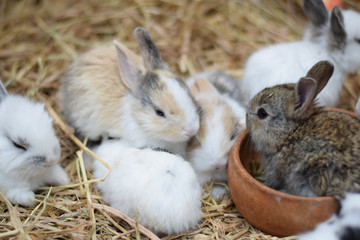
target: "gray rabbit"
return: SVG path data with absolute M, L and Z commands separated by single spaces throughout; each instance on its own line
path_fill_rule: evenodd
M 320 61 L 309 70 L 306 76 L 301 78 L 296 84 L 283 84 L 265 89 L 259 93 L 250 101 L 247 111 L 247 126 L 253 143 L 260 154 L 265 175 L 265 185 L 292 194 L 306 196 L 333 196 L 338 199 L 342 198 L 347 191 L 356 192 L 360 190 L 360 119 L 343 113 L 331 111 L 324 111 L 322 107 L 317 106 L 315 98 L 326 85 L 334 70 L 333 65 L 326 61 Z

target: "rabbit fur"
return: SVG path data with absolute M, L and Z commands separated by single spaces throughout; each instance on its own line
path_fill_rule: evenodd
M 360 67 L 360 28 L 357 26 L 360 21 L 360 14 L 352 10 L 345 10 L 335 7 L 329 14 L 321 0 L 304 0 L 304 10 L 311 22 L 302 40 L 294 42 L 280 43 L 258 50 L 250 56 L 245 65 L 242 86 L 248 97 L 248 101 L 264 88 L 285 83 L 295 83 L 298 79 L 306 74 L 307 70 L 317 62 L 323 60 L 327 60 L 333 63 L 335 67 L 333 75 L 326 87 L 318 96 L 320 105 L 332 107 L 337 105 L 339 95 L 342 90 L 342 85 L 348 74 L 356 72 Z
M 296 84 L 283 84 L 265 89 L 259 93 L 250 101 L 247 111 L 247 127 L 255 147 L 260 154 L 266 180 L 265 184 L 273 188 L 297 195 L 308 196 L 333 196 L 338 199 L 342 198 L 347 191 L 360 191 L 360 122 L 359 118 L 338 112 L 324 110 L 316 104 L 315 98 L 326 85 L 333 71 L 333 65 L 326 61 L 321 61 L 314 65 L 308 72 L 306 77 L 301 78 Z
M 320 240 L 351 240 L 360 239 L 360 193 L 346 193 L 345 198 L 341 202 L 341 208 L 338 214 L 334 214 L 331 218 L 323 223 L 319 224 L 314 230 L 300 235 L 298 240 L 311 240 L 315 239 Z
M 198 177 L 200 184 L 203 185 L 207 182 L 212 179 L 227 181 L 227 165 L 230 150 L 240 132 L 245 126 L 245 108 L 238 107 L 236 108 L 244 113 L 236 112 L 242 116 L 242 120 L 238 115 L 233 112 L 234 108 L 232 108 L 225 96 L 220 94 L 214 86 L 208 80 L 200 78 L 193 77 L 187 80 L 192 93 L 203 109 L 202 118 L 200 122 L 200 129 L 194 138 L 190 140 L 187 151 L 187 155 L 186 159 L 190 162 Z M 221 195 L 225 192 L 223 186 L 213 186 L 212 194 L 215 199 L 219 199 Z
M 103 195 L 105 201 L 111 206 L 123 212 L 133 218 L 138 218 L 140 224 L 157 233 L 176 234 L 187 231 L 195 227 L 200 223 L 202 215 L 201 206 L 201 189 L 193 169 L 188 162 L 179 156 L 171 154 L 167 152 L 153 150 L 149 148 L 139 149 L 133 147 L 123 140 L 107 140 L 93 150 L 95 153 L 110 165 L 111 171 L 105 180 L 97 183 L 97 187 Z M 95 178 L 103 178 L 107 170 L 99 161 L 95 161 L 93 174 Z
M 0 80 L 0 188 L 5 194 L 12 204 L 19 204 L 25 206 L 31 206 L 35 204 L 35 195 L 33 191 L 37 188 L 46 184 L 59 185 L 63 185 L 69 182 L 66 172 L 61 167 L 58 163 L 60 156 L 60 144 L 53 127 L 51 118 L 45 109 L 44 104 L 32 101 L 24 97 L 17 95 L 8 94 Z
M 138 56 L 122 44 L 115 41 L 115 47 L 99 47 L 89 51 L 78 58 L 71 64 L 65 75 L 60 91 L 60 96 L 62 108 L 67 121 L 76 129 L 80 136 L 87 137 L 91 140 L 96 140 L 105 137 L 125 138 L 136 147 L 159 147 L 175 153 L 184 154 L 187 142 L 198 131 L 200 118 L 199 114 L 200 110 L 183 80 L 178 76 L 172 73 L 162 59 L 158 50 L 147 31 L 141 27 L 134 29 L 134 34 L 139 44 L 142 56 Z
M 231 108 L 233 113 L 237 116 L 241 125 L 245 127 L 246 116 L 245 118 L 246 112 L 246 104 L 247 106 L 246 100 L 245 93 L 241 85 L 240 80 L 229 74 L 223 71 L 219 70 L 210 70 L 208 71 L 200 72 L 188 78 L 186 81 L 189 84 L 193 83 L 196 78 L 204 79 L 211 83 L 221 95 L 222 97 L 227 103 Z

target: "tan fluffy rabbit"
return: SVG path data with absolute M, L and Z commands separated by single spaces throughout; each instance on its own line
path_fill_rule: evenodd
M 265 185 L 292 194 L 307 196 L 333 196 L 339 199 L 347 192 L 353 192 L 360 191 L 360 119 L 339 112 L 325 111 L 316 105 L 315 98 L 326 85 L 334 70 L 333 65 L 326 61 L 321 61 L 314 65 L 308 72 L 306 77 L 302 77 L 296 84 L 284 84 L 265 89 L 256 95 L 248 105 L 247 114 L 247 127 L 250 133 L 251 139 L 261 156 L 265 177 Z
M 142 57 L 138 56 L 122 44 L 115 41 L 115 47 L 100 47 L 89 51 L 75 60 L 66 72 L 60 93 L 63 110 L 68 122 L 75 128 L 79 135 L 95 140 L 105 136 L 124 138 L 136 147 L 149 147 L 162 148 L 174 153 L 183 154 L 188 140 L 195 135 L 199 127 L 199 107 L 193 98 L 187 86 L 180 77 L 172 73 L 162 59 L 158 50 L 147 31 L 142 28 L 136 28 L 133 32 L 140 47 Z

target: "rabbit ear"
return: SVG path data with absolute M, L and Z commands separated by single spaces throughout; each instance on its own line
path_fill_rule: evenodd
M 136 64 L 130 56 L 130 54 L 132 54 L 130 50 L 120 43 L 114 39 L 113 43 L 115 44 L 117 55 L 118 65 L 121 78 L 123 82 L 126 86 L 128 88 L 134 93 L 138 86 L 137 79 L 135 65 Z
M 167 65 L 164 62 L 161 57 L 160 53 L 151 38 L 149 34 L 144 28 L 138 27 L 134 30 L 134 34 L 138 43 L 140 47 L 141 53 L 146 69 L 152 70 L 155 69 L 168 69 Z
M 218 91 L 216 89 L 211 83 L 206 80 L 202 78 L 196 78 L 194 79 L 194 83 L 191 87 L 191 92 L 195 97 L 199 95 L 199 93 L 205 93 L 208 95 L 219 95 Z
M 304 0 L 304 6 L 303 4 L 304 11 L 306 15 L 314 26 L 318 27 L 322 26 L 326 24 L 329 18 L 329 14 L 322 0 Z
M 297 96 L 297 104 L 295 108 L 297 115 L 301 115 L 315 98 L 316 96 L 316 90 L 315 92 L 316 86 L 316 82 L 314 79 L 306 77 L 302 77 L 297 83 L 295 88 Z
M 326 86 L 334 71 L 334 67 L 333 64 L 328 61 L 319 61 L 309 70 L 306 76 L 307 78 L 311 78 L 315 80 L 316 82 L 316 90 L 315 95 L 319 94 L 322 89 Z
M 8 95 L 7 91 L 0 78 L 0 102 Z
M 335 48 L 342 49 L 346 43 L 346 38 L 347 36 L 344 25 L 343 15 L 340 8 L 336 6 L 332 11 L 331 13 L 330 22 L 330 44 L 331 42 L 333 48 Z
M 320 61 L 313 66 L 308 72 L 306 77 L 301 78 L 298 82 L 295 87 L 297 98 L 297 104 L 295 109 L 300 116 L 308 107 L 312 103 L 316 97 L 326 85 L 333 73 L 334 69 L 333 65 L 327 61 Z

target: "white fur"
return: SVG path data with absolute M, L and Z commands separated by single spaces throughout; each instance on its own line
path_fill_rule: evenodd
M 175 141 L 169 137 L 169 139 L 164 135 L 158 132 L 163 130 L 157 126 L 150 123 L 145 125 L 145 124 L 140 126 L 135 115 L 140 114 L 133 111 L 132 107 L 133 101 L 138 101 L 130 95 L 124 96 L 124 101 L 128 104 L 123 104 L 119 111 L 123 112 L 122 113 L 120 120 L 116 123 L 115 128 L 108 129 L 110 136 L 119 136 L 126 139 L 132 146 L 140 148 L 146 147 L 155 148 L 162 148 L 167 150 L 171 152 L 179 154 L 183 156 L 185 153 L 186 146 L 187 144 L 188 136 L 184 136 L 184 138 L 177 141 Z M 193 123 L 196 125 L 196 121 Z M 197 122 L 199 122 L 198 118 Z M 197 129 L 199 128 L 197 125 Z
M 298 240 L 341 240 L 341 237 L 350 230 L 346 228 L 358 229 L 357 231 L 358 235 L 360 232 L 360 193 L 347 193 L 345 197 L 341 202 L 341 210 L 339 215 L 334 215 L 328 220 L 323 223 L 319 224 L 313 231 L 303 234 L 299 236 Z M 359 239 L 359 235 L 356 236 L 351 236 L 355 239 Z
M 45 184 L 51 184 L 60 185 L 68 183 L 68 178 L 64 170 L 57 164 L 60 157 L 60 145 L 52 126 L 52 120 L 49 115 L 45 110 L 43 104 L 32 102 L 24 97 L 12 95 L 7 95 L 0 103 L 0 186 L 12 203 L 27 206 L 33 205 L 35 197 L 33 190 Z M 15 147 L 12 141 L 19 143 L 20 138 L 28 144 L 26 151 Z M 43 161 L 36 163 L 34 157 L 43 157 Z
M 122 140 L 110 140 L 103 143 L 93 151 L 111 166 L 112 170 L 104 182 L 98 182 L 97 186 L 102 193 L 106 202 L 111 206 L 118 209 L 133 218 L 137 217 L 140 223 L 146 227 L 158 233 L 174 234 L 184 232 L 195 227 L 199 224 L 202 215 L 201 206 L 201 189 L 197 181 L 195 173 L 188 162 L 184 161 L 181 157 L 165 152 L 155 151 L 148 148 L 144 149 L 137 149 L 132 147 L 127 143 Z M 98 161 L 94 161 L 94 177 L 99 178 L 103 178 L 107 169 Z
M 358 116 L 360 117 L 360 98 L 359 98 L 356 104 L 355 110 L 356 110 Z
M 82 137 L 87 137 L 92 140 L 97 140 L 103 137 L 109 137 L 125 138 L 135 146 L 140 148 L 145 147 L 163 148 L 174 153 L 184 155 L 187 141 L 197 132 L 199 125 L 199 116 L 196 105 L 186 86 L 179 84 L 175 76 L 166 68 L 159 69 L 145 68 L 146 62 L 150 65 L 148 58 L 141 58 L 118 42 L 116 48 L 110 47 L 102 47 L 96 48 L 82 55 L 73 62 L 66 73 L 60 91 L 61 104 L 68 122 L 73 126 Z M 146 92 L 142 89 L 146 72 L 157 76 L 161 87 Z M 155 107 L 166 112 L 166 116 L 162 117 L 155 114 Z M 143 97 L 147 94 L 148 98 L 144 101 Z
M 223 96 L 224 101 L 228 104 L 228 105 L 231 109 L 231 110 L 238 120 L 240 125 L 242 129 L 245 128 L 246 124 L 246 109 L 245 107 L 241 105 L 232 98 L 230 96 L 224 95 Z
M 344 196 L 346 197 L 341 201 L 341 214 L 347 215 L 345 214 L 350 214 L 353 212 L 358 212 L 356 213 L 360 215 L 360 193 L 348 193 Z M 359 221 L 359 225 L 360 227 L 360 223 Z
M 199 132 L 196 136 L 199 143 L 195 148 L 189 147 L 186 159 L 190 162 L 198 177 L 199 182 L 202 186 L 212 179 L 227 181 L 227 166 L 229 154 L 238 134 L 245 126 L 245 109 L 227 95 L 220 94 L 210 82 L 205 79 L 200 80 L 200 78 L 192 77 L 187 80 L 187 85 L 191 88 L 195 98 L 202 106 L 204 114 L 200 123 L 201 124 Z M 218 187 L 213 190 L 212 194 L 215 199 L 219 199 L 221 195 L 226 193 L 222 187 L 220 191 Z M 201 86 L 205 86 L 205 88 L 200 90 L 199 92 L 193 89 L 194 85 Z M 232 129 L 225 129 L 228 125 Z M 233 132 L 235 137 L 231 139 Z
M 240 125 L 244 127 L 246 126 L 246 111 L 245 100 L 247 98 L 243 90 L 241 85 L 240 80 L 236 79 L 232 76 L 227 74 L 224 72 L 217 70 L 211 70 L 197 73 L 186 80 L 188 86 L 192 86 L 195 82 L 195 78 L 201 78 L 209 81 L 213 86 L 215 82 L 219 82 L 227 88 L 227 89 L 236 88 L 236 95 L 232 92 L 228 92 L 220 93 L 223 99 L 228 105 L 239 120 Z M 233 78 L 228 78 L 231 76 Z M 236 81 L 238 82 L 233 82 Z
M 324 89 L 318 96 L 319 104 L 327 106 L 334 106 L 337 104 L 339 95 L 342 89 L 342 85 L 348 74 L 357 71 L 360 67 L 360 44 L 354 40 L 360 38 L 360 28 L 357 26 L 360 21 L 360 14 L 351 10 L 342 10 L 345 28 L 347 35 L 345 47 L 341 50 L 329 48 L 329 42 L 327 34 L 322 35 L 319 40 L 314 41 L 306 37 L 300 41 L 288 43 L 281 43 L 259 50 L 250 56 L 246 64 L 242 83 L 244 88 L 248 93 L 249 97 L 248 101 L 264 88 L 285 83 L 296 83 L 300 77 L 305 76 L 308 70 L 317 62 L 323 60 L 328 60 L 334 64 L 335 69 L 333 75 Z
M 199 117 L 198 113 L 195 108 L 188 107 L 193 105 L 193 103 L 189 97 L 187 92 L 183 89 L 175 79 L 162 77 L 163 78 L 164 78 L 168 88 L 170 92 L 172 92 L 175 99 L 177 103 L 183 110 L 185 114 L 185 123 L 183 123 L 184 127 L 183 131 L 182 132 L 187 140 L 196 134 L 199 128 Z
M 208 181 L 212 179 L 223 180 L 227 181 L 227 171 L 228 155 L 231 148 L 234 142 L 227 139 L 230 136 L 224 136 L 225 129 L 222 123 L 222 113 L 223 109 L 216 109 L 215 115 L 210 118 L 205 116 L 206 125 L 210 127 L 210 131 L 207 134 L 205 138 L 201 140 L 201 146 L 192 150 L 189 154 L 189 159 L 198 176 L 199 181 L 201 185 Z

